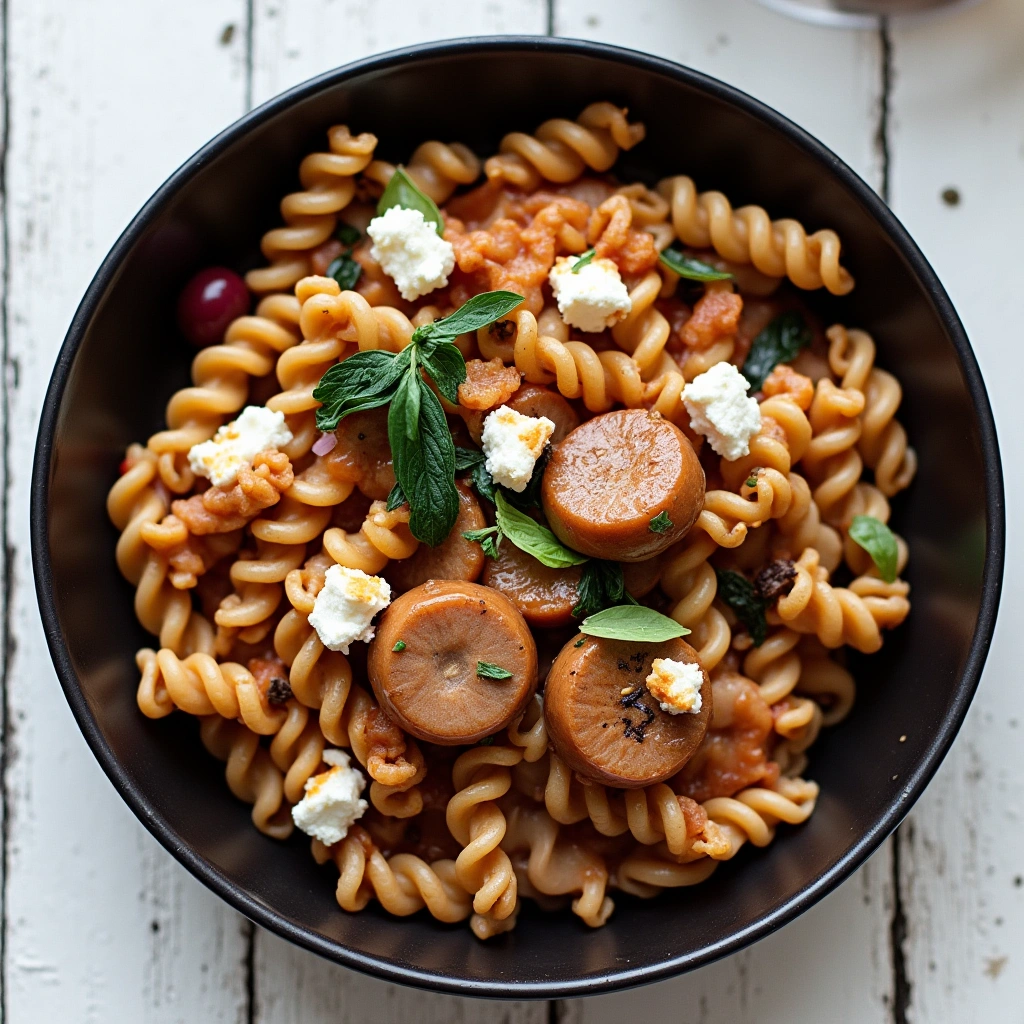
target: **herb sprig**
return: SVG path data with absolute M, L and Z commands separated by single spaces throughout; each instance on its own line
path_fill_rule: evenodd
M 439 209 L 432 199 L 419 189 L 402 167 L 398 166 L 378 202 L 377 213 L 380 217 L 389 209 L 396 206 L 419 211 L 427 223 L 433 224 L 438 235 L 443 236 L 444 222 Z
M 410 343 L 398 354 L 381 350 L 360 350 L 326 371 L 312 395 L 322 406 L 315 412 L 318 430 L 333 431 L 344 417 L 354 412 L 388 405 L 388 432 L 397 483 L 388 500 L 388 509 L 395 509 L 406 499 L 410 506 L 410 530 L 416 538 L 434 547 L 448 536 L 457 518 L 459 503 L 454 481 L 457 463 L 455 446 L 441 404 L 423 376 L 424 371 L 445 398 L 454 403 L 458 401 L 458 387 L 466 378 L 465 360 L 452 341 L 461 334 L 481 328 L 507 314 L 524 300 L 522 296 L 505 290 L 476 295 L 450 316 L 415 329 Z
M 734 275 L 728 272 L 719 270 L 713 266 L 675 249 L 664 249 L 659 256 L 660 262 L 670 270 L 683 279 L 698 281 L 710 281 L 731 280 Z
M 740 621 L 747 629 L 755 646 L 759 647 L 767 637 L 766 604 L 758 594 L 753 584 L 743 574 L 730 570 L 716 570 L 718 589 L 718 595 L 733 610 Z
M 346 247 L 340 256 L 331 262 L 326 271 L 326 276 L 333 278 L 343 290 L 353 290 L 359 281 L 362 271 L 362 267 L 352 256 L 352 252 L 362 237 L 359 231 L 353 226 L 344 222 L 340 222 L 335 233 L 336 239 Z
M 690 630 L 672 619 L 648 607 L 640 605 L 623 605 L 606 609 L 585 619 L 579 627 L 581 633 L 601 638 L 642 642 L 659 643 L 689 634 Z
M 812 338 L 812 332 L 802 314 L 796 311 L 788 311 L 773 319 L 755 338 L 742 369 L 742 373 L 750 382 L 752 391 L 758 391 L 777 364 L 789 362 L 797 356 L 802 349 L 810 345 Z
M 622 604 L 637 604 L 635 600 L 626 589 L 622 567 L 618 562 L 595 559 L 591 559 L 584 565 L 579 588 L 579 600 L 572 610 L 573 617 L 581 617 L 595 614 L 607 608 Z
M 581 270 L 592 262 L 596 255 L 596 249 L 593 248 L 580 255 L 571 268 L 571 273 L 578 274 Z
M 505 680 L 511 678 L 514 673 L 502 667 L 492 663 L 478 661 L 476 669 L 477 676 L 484 678 L 495 680 Z
M 858 515 L 853 518 L 848 531 L 849 538 L 869 553 L 875 564 L 883 581 L 891 584 L 896 581 L 898 570 L 898 545 L 894 534 L 887 525 L 873 516 Z

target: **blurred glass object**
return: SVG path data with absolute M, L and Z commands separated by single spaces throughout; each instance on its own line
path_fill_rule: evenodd
M 766 6 L 809 22 L 830 27 L 865 28 L 877 27 L 880 17 L 923 16 L 972 6 L 982 0 L 759 0 Z

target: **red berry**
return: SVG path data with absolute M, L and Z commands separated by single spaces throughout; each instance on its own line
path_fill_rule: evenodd
M 220 342 L 229 324 L 236 318 L 247 313 L 250 306 L 249 292 L 242 278 L 229 269 L 221 267 L 210 267 L 199 272 L 187 283 L 180 296 L 177 309 L 179 327 L 186 337 L 196 346 L 203 347 Z

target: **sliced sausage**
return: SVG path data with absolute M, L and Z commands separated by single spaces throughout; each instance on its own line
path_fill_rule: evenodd
M 579 587 L 583 567 L 577 566 L 561 569 L 549 568 L 527 553 L 519 549 L 506 538 L 501 542 L 498 559 L 488 559 L 484 570 L 483 583 L 498 591 L 510 599 L 530 625 L 547 628 L 568 625 L 572 620 L 572 610 L 579 601 Z
M 680 638 L 656 644 L 601 639 L 579 635 L 565 645 L 548 674 L 544 695 L 545 720 L 555 750 L 570 768 L 587 778 L 619 788 L 638 788 L 671 778 L 692 757 L 704 737 L 712 711 L 712 686 L 705 670 L 701 693 L 701 712 L 674 715 L 661 711 L 659 702 L 648 694 L 645 683 L 655 657 L 700 664 L 696 651 Z
M 396 482 L 387 431 L 387 407 L 355 412 L 341 420 L 335 432 L 339 442 L 327 457 L 340 478 L 354 480 L 364 495 L 375 500 L 385 500 Z
M 431 579 L 472 581 L 477 579 L 484 567 L 485 557 L 479 544 L 465 539 L 462 533 L 485 528 L 487 523 L 477 499 L 463 482 L 455 481 L 459 495 L 459 515 L 448 537 L 439 545 L 434 548 L 422 543 L 411 557 L 389 563 L 383 574 L 398 592 L 410 590 Z
M 537 650 L 528 626 L 511 601 L 498 592 L 471 582 L 433 580 L 403 594 L 385 611 L 368 652 L 367 672 L 375 695 L 390 717 L 409 733 L 422 740 L 445 745 L 471 744 L 506 727 L 526 706 L 537 686 Z M 480 662 L 512 672 L 510 678 L 494 679 L 478 675 Z
M 523 415 L 536 418 L 547 417 L 556 425 L 550 442 L 556 443 L 561 441 L 579 425 L 579 416 L 566 399 L 556 391 L 541 385 L 525 384 L 504 403 Z
M 702 510 L 705 485 L 704 473 L 690 443 L 679 429 L 656 413 L 635 409 L 609 412 L 585 422 L 554 447 L 542 484 L 542 502 L 552 531 L 570 548 L 594 557 L 630 562 L 648 559 L 665 550 L 688 532 Z M 664 512 L 671 524 L 662 532 L 656 532 L 650 525 Z

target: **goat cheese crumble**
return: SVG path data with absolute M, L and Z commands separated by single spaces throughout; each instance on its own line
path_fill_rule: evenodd
M 234 485 L 241 467 L 250 465 L 259 452 L 280 447 L 289 443 L 294 437 L 285 422 L 284 414 L 260 406 L 247 406 L 235 420 L 221 427 L 211 439 L 195 445 L 188 451 L 189 466 L 196 475 L 208 478 L 213 485 L 220 487 Z
M 315 775 L 305 783 L 305 795 L 292 809 L 293 821 L 299 829 L 329 846 L 341 841 L 347 834 L 351 825 L 363 815 L 369 804 L 359 797 L 365 786 L 365 779 L 361 773 L 352 767 L 348 753 L 342 750 L 327 748 L 323 754 L 323 760 L 329 767 L 328 771 Z
M 555 425 L 548 417 L 529 417 L 509 407 L 501 407 L 488 415 L 484 421 L 482 436 L 482 448 L 486 457 L 485 468 L 495 482 L 518 493 L 523 492 L 531 479 L 535 465 L 554 431 Z
M 395 282 L 403 298 L 409 302 L 446 285 L 456 262 L 452 244 L 439 236 L 433 224 L 427 222 L 421 211 L 394 206 L 369 222 L 367 233 L 374 243 L 369 253 Z
M 615 263 L 608 258 L 595 258 L 574 274 L 573 267 L 581 257 L 558 257 L 549 275 L 549 281 L 564 322 L 585 332 L 600 332 L 623 320 L 632 309 L 631 300 Z
M 652 671 L 646 680 L 647 687 L 652 696 L 659 701 L 661 710 L 672 715 L 687 713 L 696 714 L 702 710 L 701 688 L 704 680 L 703 671 L 698 664 L 658 658 L 652 661 Z
M 308 620 L 326 648 L 348 655 L 350 643 L 357 641 L 368 642 L 375 636 L 372 621 L 375 615 L 391 603 L 391 591 L 388 582 L 380 577 L 367 575 L 363 571 L 334 564 L 327 569 L 324 586 L 317 595 Z
M 721 361 L 686 385 L 682 393 L 684 403 L 691 417 L 690 425 L 693 430 L 704 435 L 715 452 L 730 462 L 749 454 L 749 440 L 761 429 L 761 412 L 756 398 L 746 396 L 750 383 L 731 362 Z

